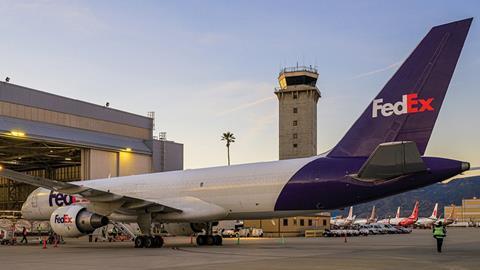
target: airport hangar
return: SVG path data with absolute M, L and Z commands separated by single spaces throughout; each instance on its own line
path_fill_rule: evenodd
M 72 181 L 94 179 L 183 169 L 183 145 L 172 141 L 167 141 L 165 137 L 158 139 L 154 136 L 154 115 L 142 116 L 115 109 L 40 91 L 5 82 L 0 82 L 0 165 L 10 169 L 61 181 Z M 28 195 L 35 187 L 0 178 L 0 210 L 19 210 Z

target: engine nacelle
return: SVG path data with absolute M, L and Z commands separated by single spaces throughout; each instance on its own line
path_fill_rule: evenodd
M 54 232 L 61 236 L 68 237 L 77 237 L 88 234 L 92 233 L 96 229 L 101 227 L 107 225 L 109 221 L 107 217 L 90 212 L 83 206 L 79 205 L 72 205 L 70 206 L 60 207 L 53 212 L 50 218 L 50 224 Z
M 206 223 L 167 223 L 165 224 L 164 225 L 164 229 L 170 234 L 176 235 L 179 236 L 189 236 L 194 234 L 195 233 L 199 233 L 203 231 L 205 229 L 207 229 L 208 224 Z

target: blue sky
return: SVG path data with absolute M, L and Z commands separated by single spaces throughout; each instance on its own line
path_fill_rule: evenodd
M 318 85 L 323 96 L 318 105 L 318 153 L 332 148 L 390 77 L 398 65 L 413 49 L 432 26 L 469 17 L 477 17 L 473 23 L 426 154 L 466 160 L 480 165 L 478 116 L 480 112 L 478 104 L 480 79 L 480 36 L 479 31 L 480 5 L 477 1 L 5 1 L 0 0 L 0 30 L 2 37 L 0 44 L 0 79 L 8 75 L 14 83 L 102 105 L 107 101 L 116 108 L 144 115 L 149 111 L 155 111 L 157 131 L 166 131 L 168 138 L 185 144 L 185 168 L 226 165 L 226 149 L 220 138 L 221 132 L 230 131 L 238 137 L 231 150 L 233 164 L 278 159 L 278 105 L 272 89 L 277 86 L 277 76 L 281 67 L 301 64 L 317 66 L 320 74 Z

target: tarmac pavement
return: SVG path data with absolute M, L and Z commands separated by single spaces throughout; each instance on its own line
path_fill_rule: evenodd
M 38 244 L 10 246 L 0 246 L 0 269 L 28 270 L 57 269 L 122 269 L 255 269 L 407 269 L 480 269 L 480 228 L 450 228 L 444 244 L 444 252 L 440 254 L 436 252 L 436 243 L 432 236 L 431 230 L 414 230 L 411 234 L 401 235 L 382 235 L 362 237 L 348 237 L 346 244 L 343 238 L 283 238 L 241 238 L 238 245 L 236 239 L 224 239 L 224 246 L 206 246 L 198 247 L 191 245 L 189 237 L 171 237 L 165 239 L 166 245 L 159 249 L 135 249 L 132 242 L 119 242 L 111 243 L 105 242 L 89 243 L 87 238 L 67 239 L 67 243 L 56 248 L 50 245 L 45 250 Z

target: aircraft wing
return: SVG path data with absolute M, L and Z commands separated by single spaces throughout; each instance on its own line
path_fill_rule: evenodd
M 106 215 L 118 210 L 123 212 L 132 214 L 140 211 L 143 213 L 163 213 L 182 212 L 182 210 L 168 205 L 165 205 L 156 201 L 151 201 L 113 193 L 93 188 L 75 184 L 70 182 L 65 182 L 29 175 L 0 167 L 0 176 L 15 181 L 28 184 L 71 195 L 80 195 L 92 202 L 93 202 L 92 207 L 95 212 Z

